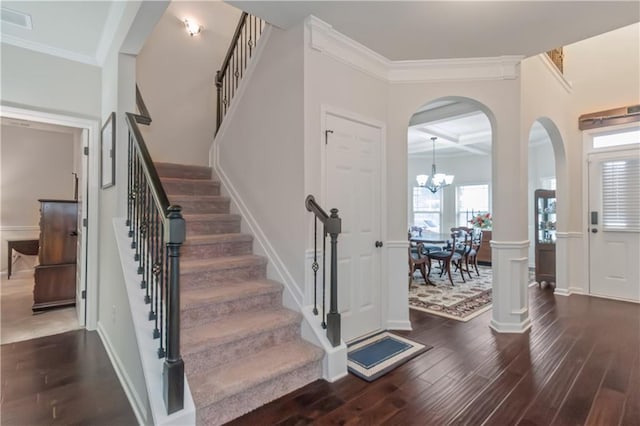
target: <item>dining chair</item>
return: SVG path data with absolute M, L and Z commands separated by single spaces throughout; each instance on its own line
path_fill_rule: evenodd
M 474 228 L 472 235 L 472 248 L 468 256 L 469 263 L 473 265 L 475 269 L 477 275 L 480 276 L 478 266 L 478 254 L 482 245 L 482 241 L 483 235 L 482 229 Z
M 424 252 L 423 243 L 416 243 L 418 244 L 411 243 L 409 247 L 409 255 L 408 259 L 409 263 L 409 286 L 410 288 L 413 278 L 413 274 L 419 269 L 425 281 L 425 283 L 429 283 L 428 276 L 430 272 L 430 262 L 428 257 L 423 254 Z M 428 267 L 429 272 L 425 271 Z
M 461 258 L 458 262 L 454 262 L 457 269 L 462 269 L 467 272 L 468 277 L 472 280 L 469 265 L 471 259 L 472 265 L 477 252 L 474 248 L 473 241 L 474 229 L 467 227 L 462 226 L 458 227 L 452 227 L 450 231 L 457 234 L 459 238 L 458 243 L 455 251 L 460 254 Z M 462 264 L 464 260 L 464 269 Z
M 457 233 L 451 233 L 451 237 L 450 244 L 441 251 L 431 252 L 426 256 L 431 260 L 437 260 L 440 265 L 440 277 L 446 272 L 452 286 L 454 285 L 451 272 L 451 263 L 461 266 L 462 256 L 456 249 L 456 240 L 458 236 Z M 466 282 L 463 273 L 462 268 L 459 267 L 463 282 Z

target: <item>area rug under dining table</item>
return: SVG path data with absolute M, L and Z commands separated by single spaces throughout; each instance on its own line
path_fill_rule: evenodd
M 427 285 L 419 273 L 415 274 L 409 290 L 409 307 L 436 315 L 461 321 L 467 321 L 491 309 L 492 303 L 492 271 L 490 267 L 479 266 L 479 276 L 472 270 L 472 280 L 465 275 L 466 282 L 462 281 L 459 272 L 452 271 L 453 287 L 445 273 L 441 278 L 436 267 L 432 271 L 429 277 L 434 285 Z

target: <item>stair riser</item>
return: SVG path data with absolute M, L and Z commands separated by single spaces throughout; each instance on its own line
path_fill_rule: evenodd
M 212 176 L 211 168 L 204 167 L 168 164 L 156 164 L 156 169 L 160 177 L 191 179 L 198 179 L 209 180 Z
M 211 303 L 197 308 L 185 310 L 181 309 L 181 327 L 185 329 L 190 328 L 211 322 L 227 315 L 242 312 L 247 312 L 260 310 L 282 306 L 281 290 L 274 293 L 260 294 L 239 299 L 216 304 Z
M 219 183 L 205 180 L 201 181 L 170 181 L 164 180 L 162 183 L 165 190 L 168 195 L 192 195 L 211 196 L 220 195 Z
M 223 345 L 208 348 L 196 353 L 183 354 L 185 362 L 185 370 L 188 375 L 199 375 L 205 372 L 209 369 L 238 359 L 261 348 L 287 342 L 299 338 L 300 334 L 300 323 L 296 322 L 282 327 L 264 332 L 258 335 L 230 342 Z
M 181 252 L 181 257 L 187 259 L 201 259 L 213 257 L 220 257 L 241 255 L 252 254 L 252 241 L 241 241 L 239 242 L 227 242 L 207 244 L 189 245 L 188 243 L 183 246 Z
M 196 221 L 191 221 L 187 219 L 186 221 L 187 225 L 187 240 L 190 235 L 210 235 L 215 234 L 236 233 L 240 232 L 240 220 L 218 220 Z
M 266 279 L 266 265 L 249 265 L 245 266 L 205 271 L 193 272 L 190 273 L 186 272 L 181 274 L 181 284 L 185 289 L 190 288 L 200 288 L 214 286 L 219 283 L 233 281 L 240 281 Z
M 203 201 L 195 200 L 194 201 L 176 200 L 174 204 L 179 204 L 182 208 L 183 214 L 206 214 L 219 213 L 228 214 L 230 210 L 230 200 Z
M 196 412 L 196 423 L 200 425 L 220 425 L 240 416 L 307 384 L 321 377 L 322 372 L 321 363 L 315 362 L 306 365 L 288 374 L 279 377 L 254 387 L 249 391 L 239 395 L 232 395 L 213 404 L 203 406 L 203 402 L 195 401 L 198 408 Z

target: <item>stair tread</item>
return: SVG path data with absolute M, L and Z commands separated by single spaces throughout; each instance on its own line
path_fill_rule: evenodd
M 186 242 L 185 240 L 185 245 L 199 245 L 216 243 L 229 242 L 245 242 L 252 241 L 253 237 L 249 234 L 235 233 L 227 233 L 225 234 L 200 234 L 192 236 L 188 236 Z
M 239 221 L 241 216 L 237 214 L 223 213 L 205 213 L 203 214 L 183 214 L 183 218 L 187 221 L 196 221 L 217 220 L 230 220 Z
M 221 366 L 214 367 L 195 377 L 189 377 L 189 383 L 197 406 L 207 406 L 230 396 L 238 394 L 277 377 L 282 376 L 306 365 L 320 360 L 323 355 L 323 351 L 309 343 L 300 340 L 290 342 L 260 350 L 258 349 L 252 354 Z
M 261 334 L 269 330 L 293 324 L 299 324 L 302 319 L 301 314 L 282 307 L 278 309 L 249 312 L 239 312 L 206 324 L 186 329 L 181 331 L 181 338 L 184 348 L 183 353 L 188 354 L 197 352 L 203 348 L 222 345 L 229 342 Z
M 231 268 L 239 266 L 246 266 L 249 264 L 256 264 L 263 265 L 267 263 L 267 259 L 265 257 L 251 254 L 252 255 L 239 255 L 214 258 L 196 259 L 183 259 L 181 262 L 181 270 L 184 272 L 191 272 L 203 270 Z
M 164 182 L 186 182 L 204 184 L 220 185 L 220 182 L 212 179 L 189 178 L 179 177 L 181 178 L 173 177 L 160 176 L 160 180 Z
M 273 292 L 278 292 L 282 291 L 282 284 L 271 280 L 266 279 L 262 280 L 258 280 L 234 282 L 223 283 L 213 287 L 186 289 L 181 289 L 181 309 L 186 309 L 211 303 L 218 303 L 237 299 L 248 296 Z
M 219 195 L 193 195 L 173 194 L 168 197 L 172 200 L 171 201 L 175 200 L 192 201 L 229 201 L 231 197 Z

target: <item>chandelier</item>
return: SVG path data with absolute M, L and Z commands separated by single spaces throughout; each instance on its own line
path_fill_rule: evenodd
M 431 176 L 422 174 L 415 176 L 419 187 L 423 187 L 427 189 L 431 192 L 435 194 L 440 189 L 445 187 L 451 185 L 454 179 L 454 176 L 436 172 L 435 147 L 435 142 L 438 137 L 431 137 L 432 144 L 433 148 L 433 161 L 432 165 Z

